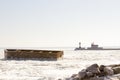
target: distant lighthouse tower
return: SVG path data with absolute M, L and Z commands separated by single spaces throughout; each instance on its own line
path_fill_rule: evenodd
M 79 48 L 81 48 L 81 42 L 79 42 Z

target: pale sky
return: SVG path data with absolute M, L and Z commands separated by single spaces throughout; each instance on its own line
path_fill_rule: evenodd
M 81 41 L 83 44 L 83 46 L 88 46 L 93 42 L 101 45 L 102 46 L 120 46 L 120 36 L 119 38 L 120 32 L 120 0 L 0 0 L 0 47 L 53 47 L 66 46 L 70 47 L 74 46 L 78 46 L 78 42 Z

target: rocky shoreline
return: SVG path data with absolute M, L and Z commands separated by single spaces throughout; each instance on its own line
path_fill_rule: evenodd
M 76 74 L 74 74 L 69 78 L 64 79 L 66 80 L 120 80 L 120 64 L 116 65 L 106 65 L 108 66 L 104 65 L 100 65 L 100 66 L 97 64 L 92 64 L 92 65 L 86 68 L 87 69 L 82 69 L 81 71 Z

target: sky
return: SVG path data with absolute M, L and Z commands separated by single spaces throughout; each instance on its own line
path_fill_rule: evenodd
M 101 46 L 120 46 L 120 36 L 119 38 L 120 30 L 120 0 L 0 0 L 0 47 L 71 47 L 78 46 L 78 42 L 81 42 L 83 46 L 90 46 L 91 42 L 93 42 L 100 45 Z

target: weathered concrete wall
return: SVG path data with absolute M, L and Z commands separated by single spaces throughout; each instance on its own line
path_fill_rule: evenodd
M 63 51 L 59 51 L 45 50 L 29 50 L 15 49 L 7 49 L 3 52 L 5 52 L 5 59 L 57 59 L 62 57 L 63 55 Z

